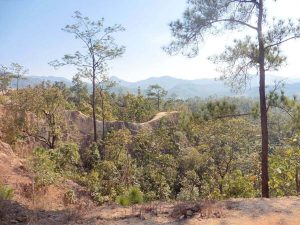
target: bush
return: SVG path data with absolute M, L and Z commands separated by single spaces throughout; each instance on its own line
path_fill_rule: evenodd
M 146 193 L 146 197 L 147 201 L 152 200 L 165 200 L 169 199 L 171 193 L 171 189 L 170 186 L 167 181 L 166 174 L 167 173 L 163 173 L 154 167 L 154 165 L 150 165 L 142 169 L 138 176 L 138 180 L 140 185 L 143 192 Z M 151 197 L 148 193 L 151 192 Z M 155 197 L 154 195 L 155 192 Z
M 177 197 L 178 200 L 189 201 L 194 201 L 198 199 L 199 197 L 199 189 L 196 187 L 184 187 L 182 188 L 181 188 L 180 192 Z
M 117 199 L 117 203 L 121 205 L 122 206 L 129 206 L 130 205 L 128 196 L 124 195 L 120 196 L 118 196 Z
M 71 189 L 66 192 L 64 198 L 65 196 L 65 202 L 68 204 L 72 204 L 76 203 L 77 199 L 77 198 L 76 194 L 74 190 Z
M 129 194 L 128 196 L 130 204 L 138 204 L 143 202 L 143 194 L 139 188 L 137 187 L 133 187 L 129 190 Z
M 197 200 L 199 197 L 199 188 L 196 186 L 200 184 L 200 180 L 196 172 L 192 170 L 191 171 L 187 171 L 182 179 L 181 183 L 182 187 L 181 186 L 180 192 L 177 197 L 180 200 L 190 201 L 191 200 Z
M 97 143 L 93 142 L 89 147 L 90 148 L 85 149 L 83 156 L 83 159 L 84 165 L 87 169 L 91 170 L 96 167 L 100 160 L 100 156 L 99 149 Z
M 0 200 L 11 200 L 13 197 L 13 189 L 11 187 L 3 185 L 0 184 Z
M 33 152 L 33 156 L 30 161 L 30 168 L 32 173 L 34 174 L 36 186 L 45 186 L 56 183 L 56 182 L 59 178 L 59 174 L 55 171 L 56 167 L 55 161 L 51 160 L 50 152 L 43 148 L 36 148 Z
M 137 187 L 134 187 L 130 188 L 128 192 L 127 192 L 123 195 L 117 197 L 117 203 L 123 206 L 127 206 L 142 203 L 143 201 L 143 194 L 141 190 Z
M 236 198 L 240 197 L 245 198 L 255 197 L 256 193 L 253 187 L 253 183 L 250 178 L 249 176 L 244 176 L 240 170 L 235 170 L 232 175 L 228 177 L 227 178 L 225 181 L 226 185 L 224 187 L 224 191 L 226 195 L 226 197 L 232 197 Z
M 270 157 L 269 166 L 270 179 L 269 182 L 270 192 L 271 196 L 277 197 L 284 196 L 290 196 L 297 195 L 297 187 L 295 178 L 297 173 L 296 172 L 299 166 L 300 150 L 298 149 L 292 149 L 288 148 L 288 149 L 282 148 L 284 149 L 276 149 Z
M 80 163 L 80 157 L 78 145 L 74 143 L 64 143 L 54 150 L 50 151 L 52 158 L 56 165 L 58 171 L 63 172 L 67 171 L 71 171 L 71 172 L 75 170 L 77 165 Z
M 149 192 L 145 193 L 144 197 L 144 201 L 146 202 L 150 202 L 156 200 L 157 199 L 156 194 L 156 192 L 154 191 L 147 191 Z
M 103 188 L 101 176 L 98 171 L 92 170 L 90 173 L 85 176 L 83 180 L 83 184 L 89 189 L 91 197 L 92 197 L 94 201 L 101 205 L 102 204 L 111 200 L 110 196 L 106 195 L 103 190 Z

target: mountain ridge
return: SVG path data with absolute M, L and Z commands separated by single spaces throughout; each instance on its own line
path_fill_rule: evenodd
M 195 97 L 200 97 L 205 98 L 213 96 L 214 97 L 236 96 L 257 97 L 258 95 L 258 79 L 257 77 L 253 79 L 243 94 L 238 94 L 231 92 L 229 87 L 224 84 L 224 82 L 213 78 L 206 78 L 189 80 L 180 78 L 176 78 L 171 76 L 151 77 L 143 80 L 132 82 L 124 80 L 116 76 L 110 78 L 118 84 L 113 88 L 113 92 L 120 93 L 124 93 L 129 92 L 135 94 L 139 91 L 137 90 L 140 89 L 142 93 L 146 93 L 148 86 L 154 84 L 158 84 L 168 91 L 168 97 L 175 97 L 185 99 Z M 300 79 L 293 79 L 276 76 L 268 76 L 265 83 L 270 87 L 267 89 L 271 89 L 274 83 L 274 80 L 285 80 L 285 91 L 289 96 L 300 95 Z M 28 76 L 26 80 L 21 80 L 19 87 L 25 87 L 29 85 L 33 86 L 44 81 L 56 82 L 64 82 L 68 86 L 72 85 L 72 81 L 67 78 L 58 76 Z M 16 82 L 15 79 L 12 83 L 12 87 L 16 87 Z M 90 89 L 92 84 L 88 83 Z

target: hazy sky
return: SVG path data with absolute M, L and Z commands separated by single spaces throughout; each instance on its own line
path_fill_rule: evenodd
M 0 64 L 8 64 L 15 61 L 29 68 L 31 75 L 56 75 L 71 78 L 75 71 L 70 67 L 55 70 L 48 65 L 49 61 L 60 58 L 65 54 L 74 52 L 82 47 L 80 41 L 74 39 L 72 35 L 60 30 L 67 24 L 71 24 L 73 12 L 77 10 L 81 11 L 83 15 L 88 16 L 92 19 L 97 19 L 105 17 L 105 25 L 122 24 L 127 30 L 118 36 L 118 43 L 126 46 L 126 52 L 123 57 L 114 61 L 111 65 L 110 75 L 114 75 L 126 80 L 132 81 L 144 79 L 151 76 L 162 76 L 166 75 L 188 79 L 194 79 L 218 76 L 214 65 L 207 61 L 207 57 L 221 52 L 226 44 L 230 44 L 232 40 L 232 34 L 228 34 L 221 37 L 210 37 L 201 47 L 200 56 L 190 59 L 180 56 L 169 56 L 160 48 L 170 42 L 170 33 L 168 23 L 173 20 L 181 17 L 186 5 L 186 0 L 0 0 Z M 300 77 L 300 63 L 299 58 L 300 40 L 284 45 L 284 52 L 288 57 L 288 65 L 277 74 L 292 77 Z M 272 16 L 289 17 L 299 17 L 300 0 L 278 0 L 276 4 L 269 3 L 269 12 Z

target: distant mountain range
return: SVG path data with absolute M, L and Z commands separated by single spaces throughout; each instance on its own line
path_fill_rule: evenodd
M 152 84 L 158 84 L 168 91 L 168 96 L 176 96 L 184 99 L 194 97 L 200 97 L 204 98 L 211 97 L 237 96 L 256 97 L 258 96 L 258 91 L 259 81 L 258 77 L 254 78 L 251 82 L 248 87 L 243 94 L 237 94 L 232 92 L 229 87 L 225 85 L 223 81 L 218 80 L 214 79 L 200 79 L 190 80 L 180 79 L 168 76 L 164 76 L 160 77 L 153 77 L 143 80 L 135 82 L 131 82 L 125 81 L 116 77 L 111 78 L 118 83 L 118 88 L 114 91 L 121 92 L 126 92 L 137 93 L 138 88 L 145 92 L 146 89 Z M 299 95 L 300 97 L 300 77 L 297 79 L 293 79 L 276 76 L 267 76 L 266 81 L 267 89 L 270 90 L 272 89 L 275 81 L 284 81 L 285 85 L 284 91 L 288 96 Z
M 135 82 L 130 82 L 126 81 L 114 76 L 110 78 L 115 81 L 116 81 L 117 85 L 112 91 L 119 93 L 124 93 L 128 92 L 133 93 L 137 93 L 138 89 L 145 93 L 148 86 L 154 84 L 158 84 L 168 91 L 168 96 L 175 96 L 184 99 L 194 97 L 200 97 L 204 98 L 211 97 L 237 96 L 238 95 L 230 91 L 230 88 L 225 85 L 223 81 L 212 79 L 200 79 L 190 80 L 180 79 L 168 76 L 157 77 L 153 77 L 143 80 Z M 285 93 L 290 96 L 296 95 L 300 95 L 300 79 L 286 79 L 282 77 L 274 76 L 267 76 L 266 83 L 271 90 L 274 83 L 274 80 L 285 80 Z M 72 83 L 71 80 L 63 77 L 53 76 L 30 76 L 25 80 L 20 81 L 20 87 L 25 87 L 29 85 L 33 86 L 47 80 L 51 82 L 57 81 L 66 83 L 69 87 Z M 258 77 L 252 80 L 249 88 L 241 95 L 243 96 L 254 97 L 258 96 Z M 16 87 L 16 83 L 14 80 L 12 87 Z M 88 84 L 90 88 L 92 84 Z
M 43 82 L 44 81 L 49 81 L 53 83 L 56 82 L 63 82 L 67 85 L 69 86 L 73 84 L 72 83 L 71 80 L 68 79 L 63 77 L 53 76 L 26 76 L 26 79 L 24 80 L 20 80 L 19 83 L 19 87 L 21 87 L 34 86 Z M 12 82 L 12 87 L 15 88 L 16 86 L 16 81 L 14 78 Z

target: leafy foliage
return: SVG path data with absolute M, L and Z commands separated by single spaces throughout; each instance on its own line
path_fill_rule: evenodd
M 56 166 L 55 161 L 51 160 L 51 156 L 48 151 L 42 148 L 36 148 L 33 153 L 32 160 L 31 158 L 30 165 L 30 169 L 34 176 L 36 186 L 46 186 L 57 183 L 60 176 L 59 175 L 56 171 Z
M 296 176 L 297 170 L 299 167 L 300 153 L 299 149 L 288 148 L 290 149 L 278 149 L 276 154 L 271 155 L 270 162 L 270 171 L 271 175 L 270 184 L 271 192 L 273 196 L 288 196 L 297 194 L 297 190 Z
M 66 171 L 73 172 L 75 171 L 77 166 L 80 165 L 81 160 L 80 158 L 79 149 L 76 143 L 66 143 L 68 142 L 61 144 L 55 149 L 49 152 L 52 160 L 55 162 L 56 166 L 56 171 L 64 172 L 65 173 Z
M 14 190 L 10 187 L 6 185 L 0 184 L 0 200 L 11 200 L 13 197 Z
M 135 95 L 128 93 L 127 94 L 119 96 L 118 97 L 116 101 L 117 109 L 116 115 L 119 120 L 129 122 L 145 122 L 151 119 L 155 112 L 156 111 L 152 105 L 151 101 L 143 96 L 142 94 Z
M 124 31 L 124 29 L 121 25 L 117 25 L 105 27 L 103 17 L 101 20 L 91 21 L 88 17 L 84 17 L 79 11 L 75 11 L 74 16 L 75 23 L 70 25 L 66 25 L 63 30 L 68 33 L 72 34 L 84 44 L 84 52 L 77 51 L 73 54 L 64 55 L 61 61 L 55 60 L 49 63 L 56 68 L 68 65 L 74 65 L 78 71 L 77 77 L 81 77 L 89 79 L 92 83 L 92 93 L 91 100 L 94 136 L 94 141 L 97 142 L 96 110 L 97 94 L 97 90 L 101 101 L 101 115 L 103 123 L 104 123 L 107 111 L 105 105 L 106 101 L 105 94 L 114 84 L 108 77 L 106 73 L 108 69 L 108 62 L 121 56 L 125 52 L 125 47 L 117 45 L 113 34 L 119 32 Z M 104 132 L 102 132 L 102 139 L 104 139 Z M 75 79 L 75 82 L 79 83 Z
M 142 203 L 143 201 L 143 194 L 138 187 L 131 187 L 126 193 L 121 196 L 119 196 L 117 197 L 117 201 L 120 205 L 125 206 L 127 206 Z
M 147 96 L 154 99 L 156 102 L 158 112 L 159 111 L 161 107 L 161 103 L 163 99 L 167 94 L 167 91 L 159 85 L 157 84 L 153 84 L 155 85 L 150 85 L 148 88 L 147 92 Z

